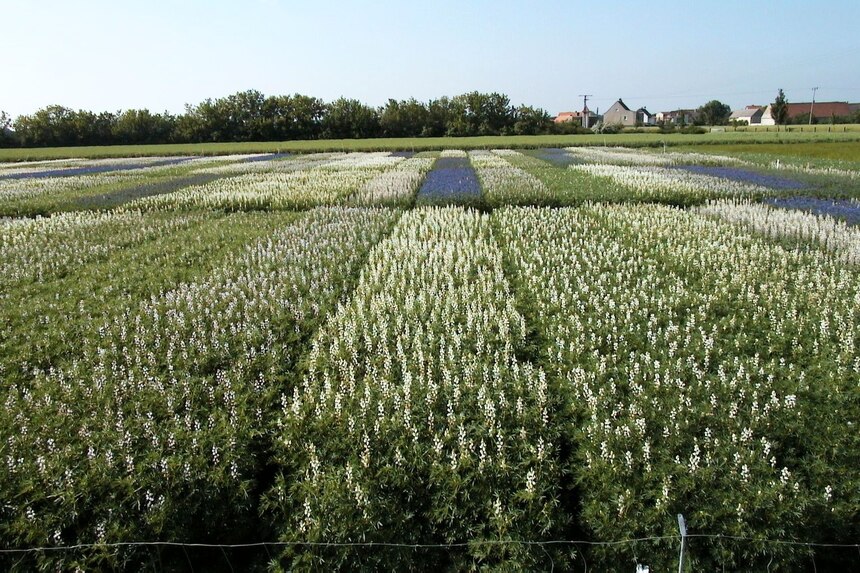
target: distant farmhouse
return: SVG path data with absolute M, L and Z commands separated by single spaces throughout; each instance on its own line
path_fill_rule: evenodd
M 802 102 L 787 104 L 787 121 L 792 122 L 802 117 L 808 118 L 811 109 L 814 123 L 827 123 L 833 118 L 846 118 L 860 110 L 860 104 L 843 102 Z M 757 125 L 772 126 L 776 124 L 771 112 L 771 104 L 765 107 L 752 105 L 740 110 L 733 111 L 729 119 L 742 123 L 745 122 L 749 125 Z
M 625 126 L 648 125 L 656 125 L 656 117 L 643 107 L 633 111 L 620 98 L 603 114 L 603 121 L 605 125 L 620 125 Z
M 766 108 L 764 106 L 752 105 L 748 105 L 744 109 L 733 111 L 729 118 L 729 122 L 744 123 L 748 125 L 760 125 L 762 122 L 762 116 Z
M 575 122 L 580 125 L 586 128 L 589 128 L 595 125 L 600 118 L 599 115 L 585 107 L 583 111 L 565 112 L 559 113 L 554 119 L 555 123 Z
M 679 110 L 659 112 L 656 115 L 656 123 L 678 125 L 692 125 L 695 120 L 696 111 L 691 109 L 677 109 Z

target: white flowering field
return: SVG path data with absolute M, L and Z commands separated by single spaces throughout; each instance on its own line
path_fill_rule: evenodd
M 856 198 L 821 200 L 809 183 L 726 157 L 630 149 L 377 153 L 44 163 L 0 168 L 0 474 L 0 568 L 14 570 L 550 570 L 677 570 L 679 513 L 688 524 L 687 556 L 693 570 L 852 570 L 860 561 L 860 245 Z

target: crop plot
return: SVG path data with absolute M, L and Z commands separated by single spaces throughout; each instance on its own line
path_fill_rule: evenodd
M 665 571 L 678 563 L 677 513 L 687 517 L 689 559 L 696 570 L 853 570 L 858 562 L 860 467 L 860 249 L 854 176 L 826 165 L 777 170 L 748 160 L 653 150 L 571 148 L 523 152 L 511 150 L 242 156 L 186 159 L 171 165 L 134 160 L 49 162 L 0 168 L 0 173 L 67 173 L 0 179 L 0 214 L 0 229 L 0 540 L 0 568 L 15 570 L 135 570 L 162 567 L 310 570 L 496 569 L 624 570 L 639 562 Z M 155 548 L 134 544 L 141 541 L 198 544 Z M 134 168 L 71 173 L 110 165 Z
M 481 201 L 481 186 L 465 152 L 443 151 L 418 192 L 417 205 L 478 205 Z

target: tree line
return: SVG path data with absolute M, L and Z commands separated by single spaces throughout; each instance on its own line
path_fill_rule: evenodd
M 422 102 L 415 99 L 399 100 L 390 99 L 382 107 L 372 107 L 354 99 L 341 98 L 328 103 L 318 98 L 299 94 L 266 96 L 255 89 L 216 99 L 208 99 L 196 105 L 187 105 L 181 114 L 155 113 L 142 109 L 98 113 L 53 105 L 13 120 L 0 111 L 0 145 L 28 147 L 135 144 L 267 141 L 393 137 L 471 136 L 488 135 L 529 135 L 576 132 L 577 126 L 555 124 L 546 110 L 526 105 L 514 106 L 505 94 L 474 92 Z

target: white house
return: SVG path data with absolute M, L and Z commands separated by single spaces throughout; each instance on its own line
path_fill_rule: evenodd
M 745 106 L 744 109 L 733 111 L 729 118 L 730 121 L 744 122 L 748 125 L 758 125 L 762 124 L 763 115 L 765 111 L 765 107 L 755 105 Z M 772 123 L 768 125 L 773 125 Z

